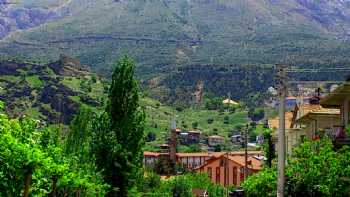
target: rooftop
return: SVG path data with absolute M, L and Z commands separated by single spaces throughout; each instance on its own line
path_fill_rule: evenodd
M 233 100 L 229 99 L 225 99 L 225 101 L 224 99 L 222 103 L 225 104 L 239 105 L 239 103 Z
M 321 108 L 316 110 L 312 110 L 307 113 L 295 121 L 298 122 L 303 122 L 308 121 L 314 117 L 325 116 L 329 117 L 331 116 L 340 117 L 340 110 L 338 109 L 329 108 L 325 108 L 321 107 Z
M 350 97 L 350 82 L 345 82 L 345 83 L 337 88 L 322 99 L 321 100 L 321 104 L 323 107 L 330 108 L 339 108 L 343 100 L 344 100 Z
M 212 135 L 212 136 L 207 137 L 210 139 L 224 139 L 224 137 L 216 135 Z
M 261 170 L 263 166 L 263 162 L 262 161 L 255 158 L 256 157 L 248 156 L 248 164 L 250 161 L 250 164 L 248 166 L 249 169 L 257 170 Z M 228 156 L 227 158 L 235 162 L 241 166 L 245 166 L 245 156 L 243 155 L 237 155 L 233 156 Z
M 268 120 L 268 124 L 271 129 L 276 129 L 276 131 L 279 127 L 279 118 L 278 116 L 274 118 Z M 293 117 L 293 113 L 291 112 L 286 112 L 285 115 L 285 128 L 290 128 L 291 126 L 292 119 Z

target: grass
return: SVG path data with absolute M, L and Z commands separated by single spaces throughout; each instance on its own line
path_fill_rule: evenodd
M 157 137 L 156 141 L 146 143 L 145 149 L 150 151 L 154 150 L 158 150 L 157 145 L 164 143 L 166 143 L 166 139 L 169 137 L 170 125 L 172 119 L 175 115 L 177 122 L 177 127 L 186 130 L 201 130 L 204 135 L 213 135 L 215 134 L 220 135 L 228 139 L 229 134 L 234 130 L 236 125 L 241 125 L 247 123 L 247 113 L 239 111 L 234 113 L 225 112 L 221 112 L 214 110 L 193 109 L 193 108 L 186 109 L 180 112 L 169 106 L 162 105 L 157 101 L 150 98 L 146 97 L 141 100 L 142 105 L 145 106 L 146 116 L 147 114 L 146 121 L 145 134 L 150 132 L 154 132 Z M 224 117 L 228 115 L 229 119 L 228 124 L 224 124 Z M 198 122 L 198 129 L 192 128 L 192 123 Z M 213 119 L 213 123 L 208 123 L 209 118 Z
M 19 76 L 9 75 L 4 75 L 0 76 L 0 82 L 1 80 L 12 83 L 16 83 L 20 78 Z
M 62 81 L 61 79 L 61 83 L 66 86 L 70 88 L 74 91 L 79 92 L 81 92 L 80 84 L 81 80 L 75 77 L 64 77 Z
M 30 76 L 26 76 L 25 78 L 26 82 L 30 85 L 31 88 L 42 88 L 44 86 L 44 82 L 38 77 L 40 76 L 34 75 Z
M 24 112 L 24 114 L 32 118 L 40 120 L 44 117 L 41 112 L 40 112 L 38 108 L 27 108 Z

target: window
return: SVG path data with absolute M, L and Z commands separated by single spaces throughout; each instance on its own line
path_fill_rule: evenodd
M 216 167 L 216 183 L 220 183 L 220 167 Z
M 241 167 L 240 170 L 240 177 L 241 183 L 244 179 L 244 167 Z
M 209 178 L 212 179 L 212 168 L 211 167 L 207 167 L 209 168 L 207 169 Z
M 237 167 L 233 167 L 233 184 L 236 185 L 237 185 Z

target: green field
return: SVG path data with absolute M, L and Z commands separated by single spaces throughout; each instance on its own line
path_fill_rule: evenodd
M 224 112 L 220 112 L 216 110 L 209 110 L 189 108 L 182 111 L 178 111 L 171 107 L 160 104 L 158 101 L 145 97 L 141 101 L 146 110 L 146 123 L 145 134 L 147 135 L 148 132 L 154 132 L 157 136 L 157 140 L 147 143 L 145 149 L 148 150 L 158 150 L 157 146 L 163 143 L 166 143 L 166 139 L 169 137 L 171 120 L 175 117 L 177 122 L 177 127 L 184 130 L 200 130 L 204 136 L 211 135 L 219 135 L 225 137 L 228 141 L 230 132 L 235 130 L 235 125 L 244 125 L 247 121 L 247 113 L 239 110 L 234 113 Z M 198 123 L 197 129 L 193 128 L 192 125 L 194 122 Z M 229 117 L 229 121 L 225 124 L 224 121 L 225 116 Z M 212 124 L 208 123 L 208 118 L 213 120 Z

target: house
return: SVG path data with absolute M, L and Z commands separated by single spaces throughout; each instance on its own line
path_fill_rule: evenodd
M 293 107 L 301 102 L 304 103 L 309 104 L 311 97 L 302 97 L 288 96 L 288 98 L 287 96 L 285 100 L 286 106 L 286 108 L 289 109 L 293 108 Z
M 182 145 L 189 145 L 196 144 L 200 142 L 201 132 L 202 131 L 190 131 L 186 132 L 182 132 L 178 133 L 179 143 Z
M 320 107 L 320 109 L 314 110 L 307 113 L 303 116 L 296 120 L 295 123 L 301 125 L 300 129 L 304 136 L 308 138 L 309 139 L 315 139 L 320 137 L 320 135 L 327 135 L 333 138 L 333 135 L 335 135 L 335 131 L 337 127 L 341 124 L 340 117 L 340 110 L 331 108 L 329 109 Z
M 286 145 L 286 150 L 288 153 L 291 148 L 291 147 L 287 146 L 290 144 L 287 143 L 288 135 L 290 135 L 292 132 L 293 134 L 293 131 L 291 127 L 291 123 L 293 118 L 293 113 L 291 112 L 286 112 L 285 115 L 285 127 Z M 277 145 L 278 141 L 279 117 L 274 117 L 276 118 L 269 119 L 268 122 L 268 128 L 270 128 L 271 129 L 273 133 L 272 132 L 272 137 L 275 145 L 276 143 Z M 277 151 L 277 147 L 279 146 L 275 146 L 275 150 Z
M 340 124 L 338 125 L 333 125 L 334 131 L 334 141 L 336 145 L 349 144 L 350 144 L 349 136 L 346 136 L 346 134 L 345 130 L 349 125 L 349 117 L 350 109 L 349 111 L 350 105 L 349 107 L 350 93 L 350 82 L 348 81 L 342 85 L 336 88 L 328 95 L 323 98 L 320 103 L 321 103 L 322 107 L 327 108 L 335 108 L 340 110 Z
M 293 147 L 297 146 L 302 140 L 303 139 L 305 135 L 305 131 L 302 130 L 301 127 L 296 124 L 295 125 L 295 121 L 310 111 L 315 110 L 320 108 L 320 105 L 308 104 L 309 102 L 305 103 L 295 105 L 293 110 L 285 113 L 285 135 L 286 149 L 286 153 L 291 154 L 292 152 Z M 278 140 L 279 116 L 274 118 L 268 120 L 268 127 L 273 130 L 273 139 L 276 145 Z M 276 150 L 277 152 L 277 146 L 275 146 Z
M 159 157 L 160 153 L 152 152 L 145 151 L 144 153 L 144 157 L 143 161 L 145 166 L 152 168 L 154 167 Z
M 228 99 L 223 100 L 222 103 L 225 105 L 239 105 L 239 103 L 235 101 L 228 98 Z
M 205 162 L 206 161 L 211 158 L 215 158 L 220 156 L 224 153 L 206 152 L 200 152 L 196 153 L 176 153 L 177 161 L 177 163 L 183 167 L 188 170 L 192 170 L 197 167 L 203 165 Z
M 235 144 L 241 144 L 242 143 L 244 139 L 243 139 L 242 135 L 238 135 L 240 134 L 236 135 L 232 135 L 231 138 L 231 142 Z
M 244 181 L 245 165 L 245 155 L 238 155 L 224 154 L 219 157 L 207 160 L 205 164 L 197 168 L 195 172 L 207 173 L 209 177 L 213 183 L 220 184 L 223 186 L 230 186 L 228 185 L 238 186 Z M 248 175 L 255 173 L 261 170 L 263 165 L 263 161 L 254 156 L 248 155 Z
M 339 116 L 340 112 L 339 109 L 331 108 L 325 108 L 320 105 L 320 100 L 319 96 L 315 97 L 310 97 L 307 102 L 303 101 L 297 103 L 294 108 L 291 112 L 286 112 L 285 117 L 285 129 L 286 152 L 291 155 L 293 147 L 298 145 L 305 139 L 313 139 L 317 138 L 324 133 L 331 136 L 335 129 L 336 129 L 335 125 L 339 125 L 340 121 Z M 277 117 L 272 119 L 268 120 L 269 127 L 275 131 L 274 138 L 277 143 L 278 130 L 279 124 L 279 118 Z
M 162 153 L 166 153 L 169 152 L 170 146 L 167 144 L 163 144 L 159 145 L 159 147 Z
M 176 153 L 176 163 L 184 168 L 189 171 L 191 171 L 196 168 L 205 164 L 206 161 L 215 158 L 217 158 L 227 153 L 223 152 L 199 152 L 197 153 Z M 164 158 L 169 158 L 171 154 L 167 153 L 163 153 L 149 152 L 145 151 L 144 154 L 144 164 L 145 166 L 150 168 L 154 168 L 159 158 L 163 157 Z M 250 151 L 247 153 L 253 157 L 260 157 L 261 159 L 262 153 L 263 152 L 259 151 Z M 246 154 L 243 152 L 237 151 L 235 152 L 230 152 L 227 154 L 232 155 L 242 155 Z
M 225 138 L 221 136 L 215 135 L 211 136 L 209 136 L 208 139 L 208 145 L 211 146 L 215 146 L 223 144 L 225 140 Z

